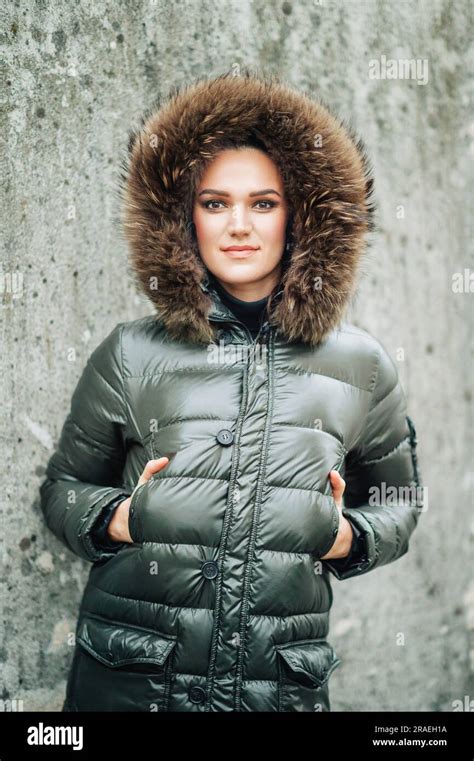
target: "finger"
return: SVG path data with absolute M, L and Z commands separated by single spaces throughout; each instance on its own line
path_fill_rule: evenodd
M 329 474 L 330 479 L 332 487 L 344 490 L 346 485 L 345 481 L 337 470 L 331 470 Z
M 157 472 L 164 468 L 169 462 L 169 458 L 165 457 L 161 457 L 161 458 L 150 460 L 147 462 L 145 467 L 138 481 L 138 485 L 145 483 Z
M 340 501 L 344 492 L 346 484 L 344 480 L 336 470 L 332 470 L 329 475 L 331 484 L 332 492 L 334 498 L 336 502 Z

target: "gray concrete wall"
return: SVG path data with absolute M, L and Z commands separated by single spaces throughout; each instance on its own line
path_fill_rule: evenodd
M 469 354 L 472 294 L 453 290 L 453 275 L 470 267 L 472 196 L 469 185 L 468 150 L 474 133 L 469 99 L 469 52 L 471 3 L 467 0 L 376 1 L 196 2 L 31 2 L 4 4 L 1 23 L 6 101 L 1 120 L 7 151 L 1 171 L 7 181 L 2 202 L 4 232 L 1 259 L 1 467 L 3 672 L 1 699 L 22 700 L 24 710 L 59 710 L 62 703 L 79 603 L 90 566 L 72 555 L 44 526 L 37 490 L 67 412 L 72 391 L 89 354 L 116 323 L 149 313 L 152 307 L 134 293 L 118 219 L 117 178 L 129 128 L 156 96 L 198 74 L 219 74 L 237 64 L 277 72 L 294 85 L 326 100 L 363 135 L 374 165 L 379 216 L 360 291 L 349 317 L 379 337 L 397 360 L 419 439 L 419 460 L 430 503 L 412 539 L 410 552 L 401 560 L 358 579 L 335 581 L 330 639 L 344 660 L 331 679 L 332 710 L 454 710 L 455 701 L 474 696 L 474 584 L 472 572 L 472 365 Z M 428 79 L 371 79 L 370 60 L 382 58 L 428 61 Z

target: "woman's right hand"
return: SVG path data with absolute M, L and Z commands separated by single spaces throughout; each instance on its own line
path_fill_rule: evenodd
M 129 520 L 129 511 L 132 498 L 134 493 L 137 488 L 147 482 L 151 477 L 155 473 L 166 467 L 169 461 L 169 457 L 163 457 L 148 461 L 139 479 L 132 495 L 120 503 L 115 510 L 112 518 L 107 527 L 107 534 L 113 541 L 134 543 L 130 535 L 128 526 Z

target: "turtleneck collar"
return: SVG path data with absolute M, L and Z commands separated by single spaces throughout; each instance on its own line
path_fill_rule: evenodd
M 264 314 L 266 311 L 268 296 L 262 298 L 254 301 L 246 301 L 238 298 L 229 293 L 216 278 L 212 277 L 212 282 L 222 301 L 231 311 L 249 330 L 253 338 L 257 335 L 261 325 L 265 318 Z

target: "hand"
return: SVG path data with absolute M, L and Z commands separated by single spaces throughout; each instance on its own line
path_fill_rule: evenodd
M 132 495 L 120 503 L 115 510 L 112 518 L 107 527 L 107 534 L 113 541 L 134 543 L 130 535 L 128 526 L 130 505 L 133 495 L 137 488 L 147 482 L 151 477 L 155 473 L 166 467 L 169 461 L 169 457 L 161 457 L 161 458 L 148 461 L 139 479 Z
M 333 498 L 340 513 L 339 530 L 335 541 L 328 553 L 320 558 L 321 560 L 334 559 L 338 559 L 346 557 L 350 554 L 353 538 L 353 532 L 351 523 L 342 515 L 342 497 L 346 484 L 344 480 L 336 470 L 331 470 L 329 474 L 331 485 Z

